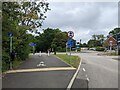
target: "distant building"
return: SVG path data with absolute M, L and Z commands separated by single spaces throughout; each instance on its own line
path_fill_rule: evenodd
M 105 42 L 104 46 L 109 49 L 110 49 L 111 46 L 114 51 L 117 47 L 117 41 L 114 37 L 110 36 L 105 40 L 104 44 Z

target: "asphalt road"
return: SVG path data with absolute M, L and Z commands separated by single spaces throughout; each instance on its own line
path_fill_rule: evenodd
M 46 71 L 34 72 L 30 72 L 14 73 L 6 74 L 2 79 L 2 87 L 5 88 L 63 88 L 63 89 L 67 88 L 68 85 L 71 79 L 75 72 L 75 70 L 61 70 L 57 71 L 58 70 L 54 71 Z M 28 69 L 41 68 L 58 67 L 70 67 L 70 66 L 58 59 L 56 57 L 50 56 L 49 57 L 46 55 L 45 54 L 41 56 L 39 56 L 39 54 L 31 56 L 27 61 L 26 60 L 23 64 L 22 63 L 18 69 L 17 67 L 17 70 L 22 69 Z M 41 62 L 45 64 L 43 65 L 39 64 L 42 63 Z
M 81 57 L 82 58 L 82 62 L 81 65 L 80 70 L 76 78 L 74 83 L 73 84 L 72 88 L 93 88 L 93 90 L 96 88 L 118 88 L 118 75 L 120 75 L 120 73 L 118 73 L 118 63 L 119 61 L 115 59 L 119 57 L 115 56 L 100 56 L 99 57 L 98 52 L 90 51 L 82 51 L 81 53 L 77 53 L 75 54 L 74 52 L 74 55 L 77 55 Z

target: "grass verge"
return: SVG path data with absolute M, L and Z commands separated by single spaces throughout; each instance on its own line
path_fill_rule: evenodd
M 13 68 L 15 68 L 19 67 L 20 64 L 24 62 L 21 60 L 16 60 L 14 61 L 13 62 Z
M 80 58 L 78 56 L 73 56 L 73 55 L 71 57 L 69 55 L 66 55 L 66 54 L 56 54 L 55 56 L 59 57 L 61 59 L 67 63 L 76 68 L 78 68 L 80 62 Z M 71 59 L 70 59 L 71 58 Z

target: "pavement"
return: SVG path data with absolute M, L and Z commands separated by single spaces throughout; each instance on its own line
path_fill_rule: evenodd
M 66 89 L 76 70 L 76 69 L 72 67 L 55 57 L 50 55 L 50 56 L 45 55 L 47 54 L 42 54 L 42 56 L 38 55 L 40 54 L 38 53 L 34 55 L 31 55 L 29 59 L 27 60 L 17 68 L 17 69 L 6 72 L 7 73 L 2 79 L 2 84 L 3 90 L 6 88 L 62 88 L 64 90 Z
M 101 90 L 107 90 L 105 89 L 112 90 L 118 90 L 118 77 L 120 74 L 120 72 L 118 72 L 118 62 L 120 62 L 116 59 L 114 59 L 119 57 L 117 56 L 100 56 L 99 57 L 98 52 L 85 50 L 80 53 L 73 53 L 73 55 L 77 55 L 81 57 L 82 60 L 79 72 L 72 86 L 72 89 L 77 88 L 83 88 L 89 90 L 89 89 L 91 90 L 95 90 L 101 88 Z

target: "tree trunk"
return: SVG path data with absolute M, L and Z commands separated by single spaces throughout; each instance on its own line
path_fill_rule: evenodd
M 56 49 L 54 47 L 54 55 L 56 55 Z

